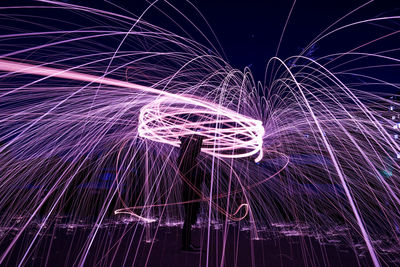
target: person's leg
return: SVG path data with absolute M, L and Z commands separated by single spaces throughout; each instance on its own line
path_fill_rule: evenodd
M 189 204 L 188 203 L 186 208 L 185 206 L 185 219 L 182 231 L 182 251 L 193 252 L 197 253 L 201 252 L 200 247 L 192 245 L 191 242 L 191 232 L 193 221 L 195 221 L 194 217 L 198 214 L 194 213 L 196 212 L 195 205 L 192 203 Z
M 189 247 L 191 243 L 191 205 L 189 204 L 184 204 L 185 217 L 184 218 L 184 223 L 182 231 L 182 247 L 185 248 L 189 248 Z
M 183 227 L 182 234 L 182 246 L 183 248 L 187 248 L 190 247 L 191 241 L 191 227 L 190 223 L 189 223 L 185 220 Z
M 200 212 L 200 204 L 199 202 L 195 202 L 194 204 L 193 202 L 191 207 L 190 214 L 190 243 L 191 241 L 191 233 L 192 225 L 196 224 L 199 212 Z M 200 247 L 191 243 L 192 247 L 196 248 L 194 249 L 199 249 Z

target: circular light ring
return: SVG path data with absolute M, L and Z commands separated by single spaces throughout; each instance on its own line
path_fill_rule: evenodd
M 169 144 L 178 148 L 180 144 L 179 137 L 187 135 L 197 134 L 204 137 L 202 151 L 203 152 L 216 157 L 227 158 L 238 158 L 247 157 L 259 153 L 256 162 L 262 159 L 262 138 L 264 134 L 264 130 L 261 121 L 253 119 L 247 117 L 213 103 L 187 96 L 178 98 L 174 97 L 163 96 L 148 104 L 142 107 L 140 111 L 138 132 L 140 136 L 157 142 Z

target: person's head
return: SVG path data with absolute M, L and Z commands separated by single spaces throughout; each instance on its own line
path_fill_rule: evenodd
M 190 158 L 194 159 L 198 156 L 201 151 L 201 149 L 203 142 L 204 137 L 203 137 L 199 135 L 191 135 L 187 136 L 182 136 L 180 139 L 181 144 L 180 145 L 180 150 L 181 156 L 183 156 L 186 158 Z

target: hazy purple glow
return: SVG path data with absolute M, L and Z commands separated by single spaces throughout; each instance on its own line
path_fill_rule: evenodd
M 285 59 L 274 57 L 268 62 L 264 81 L 256 84 L 249 69 L 243 71 L 232 68 L 217 52 L 210 53 L 208 47 L 189 38 L 165 30 L 141 19 L 65 3 L 43 2 L 55 4 L 58 11 L 71 15 L 71 10 L 79 10 L 92 27 L 65 24 L 65 29 L 48 28 L 52 17 L 27 17 L 27 21 L 35 21 L 38 31 L 29 30 L 25 21 L 20 25 L 10 16 L 1 16 L 3 24 L 15 23 L 15 32 L 1 35 L 0 39 L 5 45 L 0 54 L 0 139 L 1 143 L 0 190 L 1 227 L 14 224 L 13 218 L 20 218 L 18 232 L 1 256 L 0 263 L 4 262 L 35 217 L 42 216 L 43 221 L 25 243 L 19 262 L 23 265 L 40 245 L 41 233 L 48 233 L 46 225 L 54 223 L 56 216 L 66 213 L 74 220 L 87 216 L 95 216 L 95 222 L 75 263 L 84 264 L 93 247 L 94 238 L 99 238 L 99 230 L 110 209 L 117 214 L 128 214 L 146 223 L 145 241 L 153 242 L 159 226 L 165 221 L 170 222 L 182 218 L 180 179 L 176 165 L 178 136 L 195 133 L 205 136 L 199 166 L 211 174 L 211 181 L 199 194 L 199 201 L 207 204 L 207 229 L 202 230 L 209 250 L 211 221 L 221 222 L 224 235 L 221 244 L 225 250 L 228 221 L 237 221 L 248 225 L 251 237 L 257 240 L 260 229 L 287 220 L 332 226 L 339 219 L 355 235 L 361 236 L 376 267 L 387 260 L 376 249 L 376 239 L 384 231 L 399 242 L 400 200 L 398 125 L 400 118 L 386 114 L 400 109 L 399 102 L 362 90 L 373 86 L 399 89 L 398 83 L 386 81 L 372 70 L 398 69 L 398 47 L 381 48 L 377 42 L 395 36 L 398 27 L 388 23 L 400 17 L 385 17 L 369 19 L 340 26 L 333 24 L 314 39 L 307 48 L 337 32 L 373 22 L 382 24 L 386 30 L 367 42 L 354 44 L 351 49 L 313 59 L 301 54 Z M 32 44 L 23 41 L 32 37 Z

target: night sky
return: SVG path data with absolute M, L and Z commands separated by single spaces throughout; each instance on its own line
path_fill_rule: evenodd
M 252 64 L 252 70 L 257 72 L 265 66 L 266 60 L 275 55 L 280 36 L 294 0 L 266 1 L 258 1 L 248 0 L 229 3 L 217 0 L 215 5 L 207 4 L 200 4 L 199 7 L 204 13 L 219 38 L 231 64 L 239 68 Z M 354 1 L 344 0 L 326 1 L 298 0 L 295 5 L 285 33 L 283 37 L 282 44 L 278 56 L 282 58 L 297 54 L 316 36 L 331 24 L 338 19 L 367 1 Z M 389 15 L 400 14 L 394 11 L 394 7 L 400 7 L 400 1 L 376 1 L 348 18 L 341 25 L 355 21 L 376 16 L 385 12 Z M 315 53 L 325 53 L 340 45 L 336 42 L 329 42 L 317 47 Z M 350 36 L 344 36 L 356 39 L 366 32 L 352 31 Z M 349 41 L 344 38 L 336 41 L 341 42 Z
M 201 0 L 192 0 L 193 5 L 200 11 L 211 27 L 219 41 L 217 41 L 206 22 L 193 6 L 186 1 L 180 0 L 172 0 L 168 2 L 159 0 L 142 18 L 153 24 L 193 39 L 210 48 L 210 52 L 214 50 L 213 45 L 230 65 L 241 70 L 246 66 L 250 68 L 256 80 L 263 80 L 266 66 L 269 59 L 275 56 L 282 31 L 294 1 L 290 0 L 268 0 L 264 1 L 250 0 L 243 1 Z M 309 0 L 297 0 L 285 32 L 278 55 L 282 59 L 301 53 L 306 46 L 319 34 L 337 20 L 369 1 L 363 0 L 337 0 L 331 1 Z M 394 31 L 400 21 L 391 20 L 386 22 L 372 23 L 367 23 L 342 30 L 324 39 L 304 54 L 310 57 L 317 58 L 333 53 L 342 53 L 371 40 Z M 129 16 L 133 14 L 139 16 L 150 5 L 151 1 L 139 0 L 112 0 L 108 1 L 98 0 L 62 0 L 69 3 L 93 7 Z M 395 0 L 376 0 L 366 5 L 337 24 L 334 28 L 358 21 L 378 17 L 400 15 L 400 2 Z M 398 34 L 361 50 L 374 53 L 391 48 L 400 47 L 400 36 Z M 385 69 L 382 73 L 374 71 L 374 75 L 391 82 L 399 82 L 398 75 Z M 208 43 L 195 27 L 176 10 L 183 13 L 209 39 L 212 45 Z M 29 5 L 42 3 L 31 1 L 18 1 L 19 4 L 24 3 Z M 1 5 L 15 5 L 15 1 L 2 1 Z M 86 25 L 84 21 L 73 21 L 83 27 L 92 25 Z M 39 16 L 47 16 L 40 13 L 45 11 L 37 11 Z M 364 66 L 375 62 L 363 62 Z M 111 47 L 115 44 L 105 44 Z M 184 28 L 185 33 L 178 27 Z
M 242 70 L 246 66 L 250 67 L 256 80 L 262 80 L 268 59 L 275 55 L 281 34 L 286 20 L 293 4 L 293 0 L 265 1 L 249 0 L 243 1 L 193 0 L 192 2 L 204 16 L 216 35 L 222 47 L 219 46 L 205 22 L 192 6 L 185 1 L 168 1 L 187 16 L 211 41 L 215 45 L 232 66 Z M 297 0 L 284 35 L 278 56 L 284 58 L 299 54 L 311 41 L 315 37 L 330 25 L 348 13 L 368 2 L 364 0 L 337 0 L 333 1 Z M 306 55 L 314 57 L 324 56 L 332 52 L 344 52 L 373 38 L 390 31 L 391 24 L 396 23 L 392 21 L 390 23 L 377 25 L 365 24 L 342 31 L 321 42 Z M 206 41 L 190 24 L 169 5 L 163 1 L 159 1 L 152 10 L 145 14 L 144 19 L 159 26 L 175 31 L 179 31 L 172 21 L 164 16 L 157 8 L 166 13 L 180 25 L 197 41 L 207 45 Z M 395 0 L 376 0 L 341 21 L 337 26 L 341 26 L 361 20 L 376 17 L 400 15 L 400 2 Z M 136 0 L 120 0 L 111 2 L 128 11 L 138 15 L 149 6 L 149 2 Z M 126 14 L 126 12 L 104 1 L 75 1 L 70 0 L 66 2 L 91 6 Z M 381 51 L 379 43 L 373 47 L 372 52 Z M 391 79 L 392 74 L 383 74 L 385 79 Z

